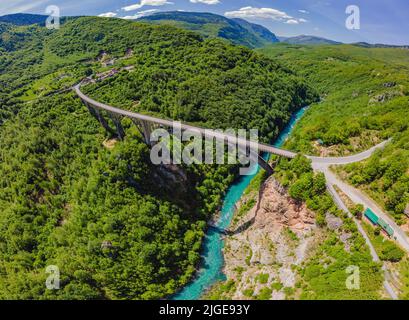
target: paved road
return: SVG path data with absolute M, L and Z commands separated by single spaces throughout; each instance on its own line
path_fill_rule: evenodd
M 337 185 L 354 203 L 361 204 L 366 208 L 369 208 L 380 217 L 386 221 L 394 230 L 394 236 L 402 248 L 408 252 L 409 252 L 409 239 L 406 233 L 381 209 L 379 207 L 376 203 L 360 191 L 342 181 L 330 170 L 328 166 L 324 166 L 315 164 L 315 169 L 324 172 L 328 183 L 333 185 Z
M 306 156 L 310 159 L 311 159 L 314 164 L 319 165 L 319 164 L 326 165 L 338 165 L 349 164 L 359 162 L 368 158 L 377 150 L 385 147 L 385 145 L 391 141 L 391 138 L 361 153 L 350 156 L 344 157 L 324 157 Z
M 372 257 L 373 261 L 379 263 L 381 261 L 375 249 L 365 231 L 361 224 L 352 214 L 344 203 L 332 184 L 327 182 L 327 188 L 337 206 L 342 210 L 347 213 L 350 218 L 352 218 L 356 225 L 358 230 L 361 234 L 365 240 L 370 250 L 370 253 Z M 391 278 L 388 270 L 385 264 L 383 263 L 382 269 L 384 273 L 385 280 L 383 284 L 384 288 L 391 298 L 395 300 L 399 299 L 392 286 L 389 281 L 390 277 Z

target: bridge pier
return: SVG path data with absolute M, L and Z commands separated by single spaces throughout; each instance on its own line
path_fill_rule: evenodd
M 268 177 L 274 174 L 274 170 L 268 163 L 268 161 L 264 160 L 263 157 L 261 157 L 259 153 L 254 151 L 248 146 L 246 149 L 246 154 L 249 154 L 251 159 L 253 159 L 253 162 L 256 158 L 259 165 L 262 169 L 266 171 Z M 240 148 L 238 148 L 238 152 L 244 154 L 245 151 Z
M 144 133 L 145 142 L 149 145 L 151 145 L 151 140 L 152 128 L 150 124 L 146 121 L 141 121 L 142 129 Z
M 112 134 L 116 134 L 115 130 L 111 128 L 106 120 L 99 110 L 96 108 L 95 108 L 87 103 L 85 103 L 90 112 L 100 123 L 106 131 L 111 133 Z
M 125 132 L 121 123 L 122 115 L 106 110 L 108 113 L 108 115 L 112 120 L 116 128 L 115 129 L 111 128 L 107 121 L 101 113 L 98 107 L 94 106 L 89 102 L 82 98 L 81 99 L 88 109 L 92 116 L 94 116 L 100 123 L 106 131 L 118 136 L 120 140 L 123 140 L 125 136 Z M 163 127 L 162 125 L 152 124 L 148 121 L 131 117 L 132 122 L 133 122 L 143 137 L 146 144 L 152 147 L 151 139 L 152 131 L 157 127 Z M 253 160 L 257 157 L 258 165 L 263 169 L 267 172 L 268 176 L 272 175 L 274 172 L 273 168 L 257 153 L 257 155 L 252 155 Z M 247 153 L 251 153 L 252 152 L 248 146 Z M 75 89 L 79 92 L 79 87 Z
M 136 119 L 132 118 L 131 120 L 143 138 L 146 144 L 146 141 L 144 133 L 142 129 L 142 127 L 140 121 Z
M 116 132 L 120 140 L 123 140 L 125 136 L 125 132 L 121 123 L 121 116 L 113 114 L 114 113 L 109 113 L 109 115 L 111 119 L 114 123 L 116 128 Z
M 261 168 L 265 170 L 268 176 L 270 176 L 274 174 L 274 172 L 273 168 L 269 165 L 267 161 L 263 159 L 259 154 L 258 156 L 258 164 L 259 164 Z
M 132 119 L 133 122 L 143 137 L 144 140 L 147 145 L 151 145 L 151 140 L 152 128 L 150 124 L 146 121 L 136 119 Z

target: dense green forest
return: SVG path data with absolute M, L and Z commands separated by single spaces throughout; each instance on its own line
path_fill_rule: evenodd
M 394 138 L 384 151 L 380 151 L 366 161 L 346 166 L 340 174 L 352 184 L 363 189 L 393 215 L 398 223 L 404 223 L 406 219 L 403 213 L 409 201 L 409 50 L 388 48 L 363 48 L 349 45 L 329 46 L 302 46 L 281 44 L 260 50 L 265 54 L 280 61 L 314 83 L 321 96 L 321 102 L 313 106 L 305 115 L 286 146 L 306 153 L 328 155 L 349 154 L 367 149 L 388 138 Z
M 317 96 L 304 80 L 271 60 L 243 47 L 232 46 L 218 39 L 207 40 L 203 42 L 200 38 L 191 36 L 185 42 L 162 45 L 158 51 L 154 50 L 155 44 L 136 47 L 132 58 L 127 59 L 127 63 L 135 67 L 135 71 L 131 73 L 124 71 L 117 76 L 84 88 L 85 92 L 97 100 L 124 108 L 142 112 L 148 112 L 161 115 L 171 119 L 177 119 L 207 127 L 221 129 L 231 128 L 258 129 L 264 141 L 272 141 L 288 121 L 292 112 L 316 100 Z M 137 38 L 141 40 L 143 35 Z
M 149 160 L 149 151 L 136 129 L 124 120 L 127 133 L 126 139 L 108 148 L 102 144 L 110 137 L 68 88 L 86 76 L 101 70 L 101 63 L 97 60 L 103 50 L 113 57 L 122 57 L 130 48 L 134 52 L 131 61 L 136 67 L 133 73 L 123 73 L 107 81 L 112 89 L 106 90 L 105 83 L 88 89 L 91 93 L 108 101 L 131 107 L 130 101 L 139 100 L 138 110 L 157 113 L 189 121 L 222 126 L 259 128 L 266 140 L 275 137 L 288 120 L 292 111 L 316 99 L 316 95 L 302 79 L 273 61 L 247 49 L 233 46 L 221 40 L 203 40 L 199 35 L 167 26 L 154 26 L 116 19 L 80 18 L 65 22 L 61 29 L 52 31 L 38 26 L 21 26 L 1 25 L 0 60 L 1 105 L 0 122 L 0 180 L 0 299 L 144 299 L 161 298 L 173 293 L 191 278 L 199 261 L 199 252 L 207 221 L 217 211 L 224 193 L 237 173 L 237 168 L 225 166 L 154 167 Z M 47 290 L 44 285 L 47 275 L 44 268 L 49 265 L 58 265 L 61 275 L 61 290 Z M 216 122 L 219 116 L 225 123 Z

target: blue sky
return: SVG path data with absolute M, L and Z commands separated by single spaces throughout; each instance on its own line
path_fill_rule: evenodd
M 58 5 L 61 11 L 61 15 L 98 15 L 103 14 L 119 17 L 136 17 L 159 11 L 168 11 L 179 10 L 209 12 L 225 15 L 229 17 L 241 17 L 253 22 L 264 25 L 277 35 L 286 36 L 293 36 L 303 34 L 311 34 L 345 42 L 351 42 L 364 41 L 374 43 L 401 44 L 409 44 L 409 0 L 403 0 L 248 0 L 9 0 L 0 2 L 0 15 L 19 12 L 45 13 L 45 8 L 49 5 Z M 360 8 L 361 20 L 361 28 L 357 30 L 349 30 L 344 26 L 347 16 L 345 12 L 347 5 L 356 5 Z

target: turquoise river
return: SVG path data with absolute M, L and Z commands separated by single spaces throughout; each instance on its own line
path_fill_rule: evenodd
M 178 293 L 171 298 L 174 300 L 196 300 L 200 298 L 205 291 L 218 281 L 222 281 L 226 279 L 223 273 L 223 267 L 224 261 L 222 252 L 224 244 L 223 237 L 219 230 L 224 230 L 228 228 L 232 220 L 235 211 L 236 205 L 245 190 L 257 173 L 260 167 L 257 167 L 251 175 L 241 177 L 236 183 L 231 186 L 225 196 L 220 216 L 213 227 L 208 228 L 203 245 L 202 252 L 202 258 L 201 267 L 193 281 L 186 286 Z M 275 141 L 274 146 L 281 147 L 292 131 L 296 123 L 303 115 L 307 107 L 301 109 L 292 116 L 288 124 Z

